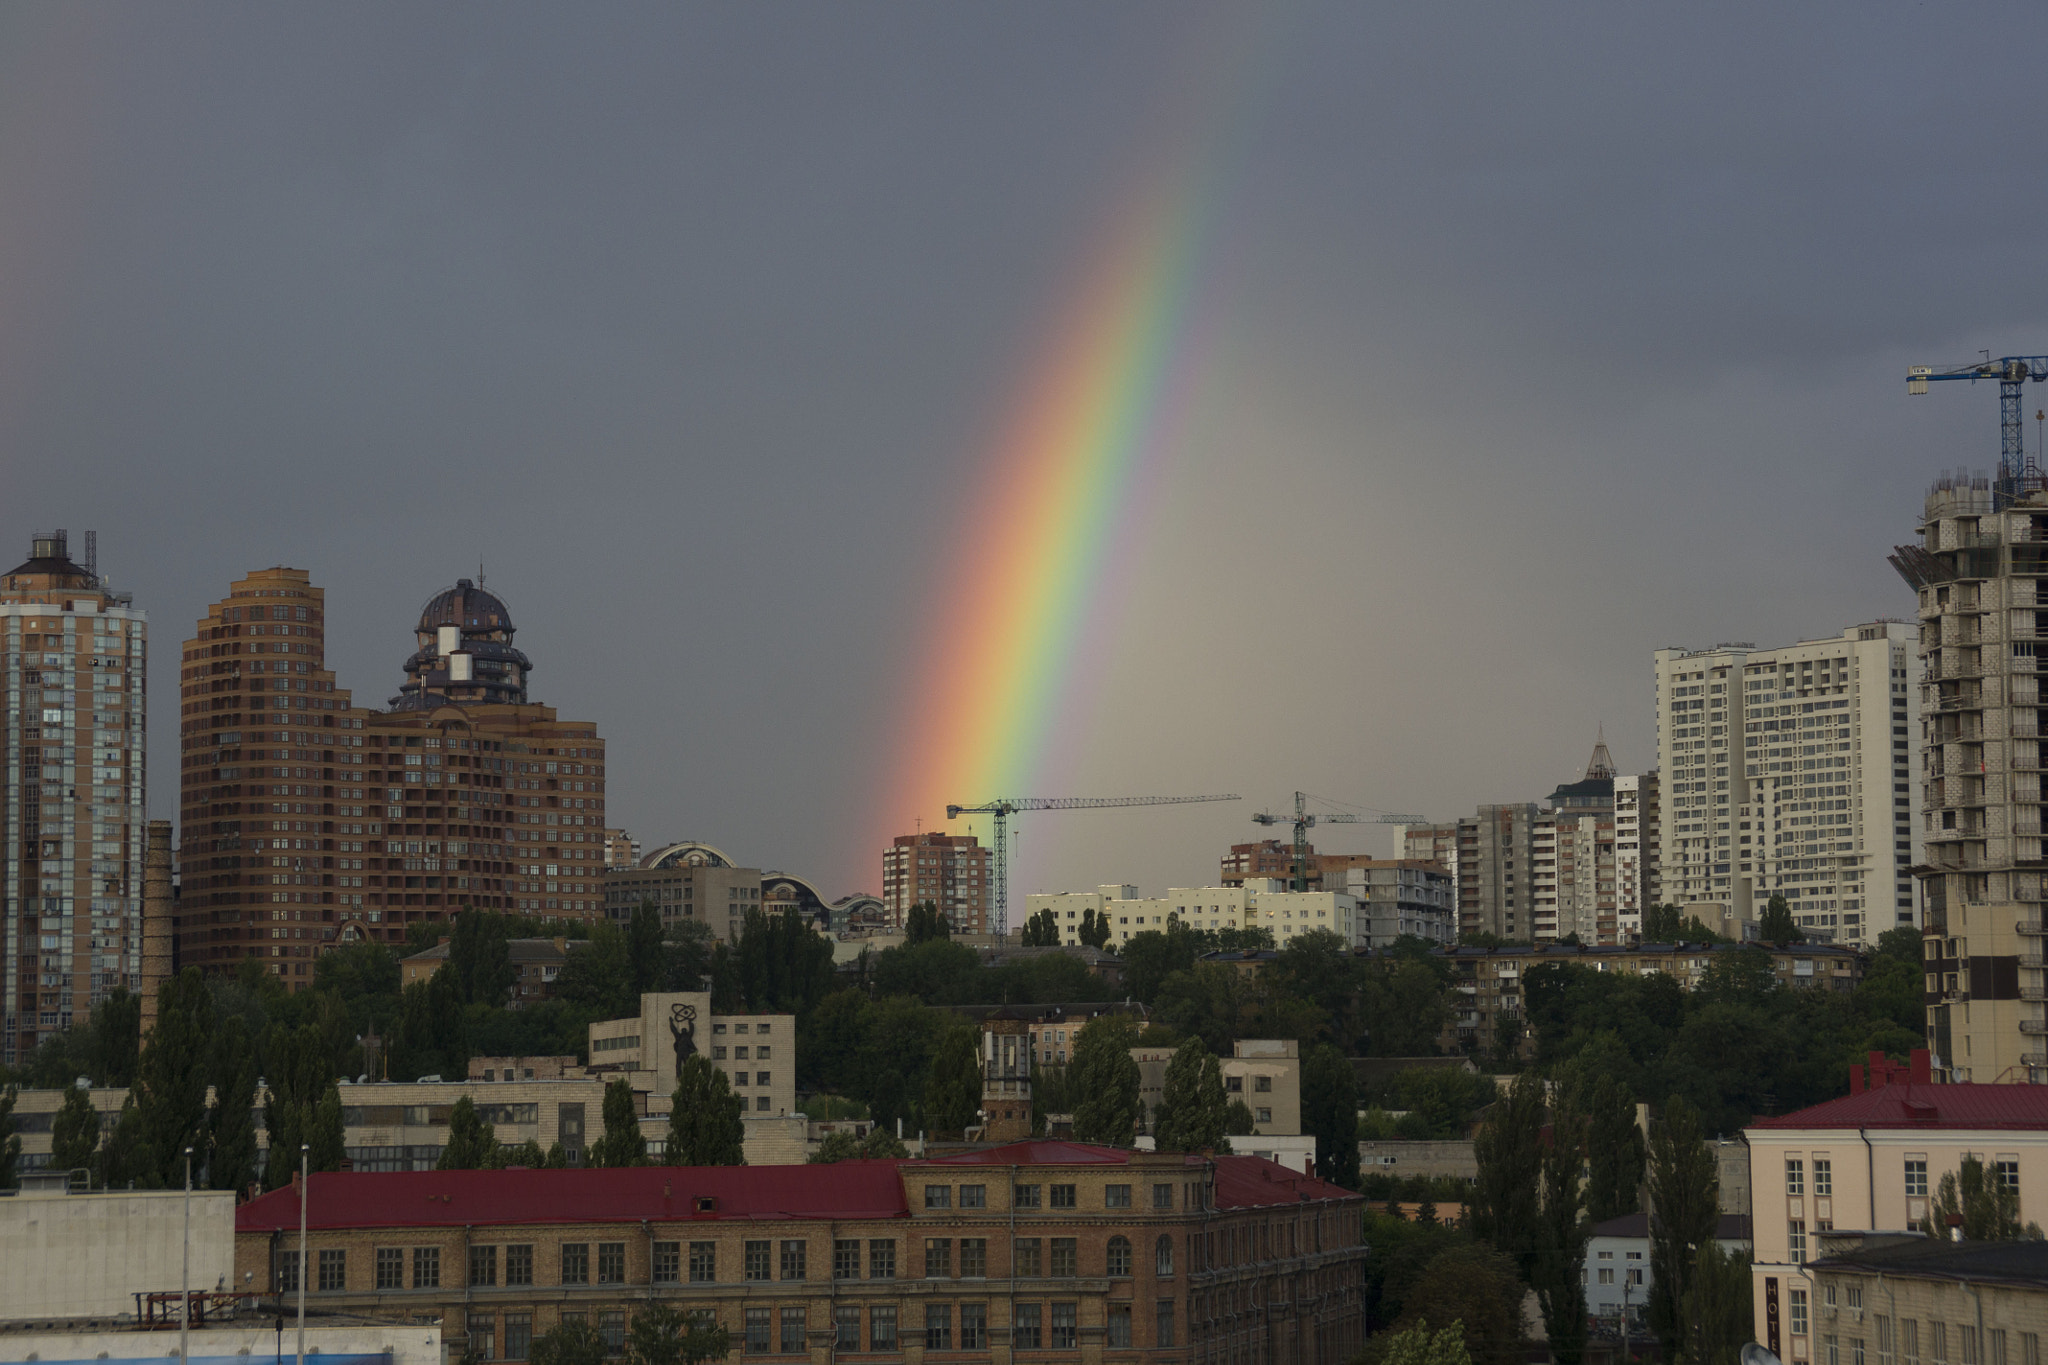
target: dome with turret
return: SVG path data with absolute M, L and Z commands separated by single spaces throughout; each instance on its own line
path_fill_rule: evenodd
M 443 705 L 520 704 L 527 702 L 527 679 L 532 667 L 529 658 L 511 645 L 515 629 L 505 603 L 478 583 L 465 578 L 430 598 L 422 610 L 416 630 L 417 650 L 405 663 L 406 682 L 391 703 L 393 710 L 424 710 Z

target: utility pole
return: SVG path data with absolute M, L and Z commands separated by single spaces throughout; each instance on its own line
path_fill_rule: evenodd
M 306 1282 L 308 1274 L 307 1237 L 309 1178 L 308 1171 L 310 1146 L 302 1143 L 301 1150 L 300 1195 L 300 1218 L 297 1287 L 297 1342 L 296 1355 L 297 1365 L 305 1365 L 305 1308 Z
M 180 1331 L 178 1356 L 181 1365 L 187 1365 L 189 1358 L 189 1327 L 190 1305 L 189 1270 L 190 1235 L 190 1198 L 192 1190 L 192 1148 L 188 1145 L 184 1150 L 185 1165 L 179 1323 Z

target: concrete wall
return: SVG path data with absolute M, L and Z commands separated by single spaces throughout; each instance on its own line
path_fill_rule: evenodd
M 0 1314 L 8 1318 L 63 1319 L 135 1312 L 134 1293 L 178 1290 L 184 1234 L 185 1193 L 181 1190 L 76 1194 L 18 1193 L 0 1200 Z M 232 1192 L 195 1191 L 191 1196 L 191 1265 L 188 1282 L 195 1288 L 212 1288 L 233 1275 L 234 1199 Z
M 1359 1144 L 1361 1175 L 1424 1176 L 1448 1176 L 1463 1179 L 1476 1179 L 1477 1167 L 1473 1141 L 1469 1140 L 1361 1140 Z
M 97 1365 L 147 1361 L 159 1365 L 175 1358 L 179 1334 L 174 1330 L 153 1332 L 117 1331 L 0 1333 L 0 1362 L 37 1362 L 41 1365 Z M 388 1365 L 443 1365 L 442 1333 L 439 1325 L 385 1324 L 341 1327 L 307 1325 L 306 1346 L 309 1358 L 317 1351 L 324 1365 L 351 1365 L 369 1358 Z M 198 1328 L 190 1334 L 191 1365 L 251 1365 L 264 1359 L 279 1359 L 280 1345 L 274 1319 L 264 1325 Z M 289 1322 L 282 1337 L 282 1357 L 291 1358 L 296 1350 L 296 1333 Z

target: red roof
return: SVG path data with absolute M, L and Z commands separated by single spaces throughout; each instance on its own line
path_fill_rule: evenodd
M 870 1219 L 906 1216 L 908 1212 L 894 1160 L 763 1167 L 648 1167 L 609 1169 L 319 1173 L 309 1177 L 307 1225 L 319 1229 L 493 1223 L 551 1223 L 823 1218 Z M 292 1230 L 299 1225 L 297 1188 L 288 1186 L 244 1204 L 237 1212 L 237 1232 Z M 700 1212 L 699 1199 L 714 1199 L 714 1207 Z
M 1360 1199 L 1358 1195 L 1337 1185 L 1297 1173 L 1269 1159 L 1253 1156 L 1221 1156 L 1215 1158 L 1215 1194 L 1218 1209 L 1225 1210 L 1328 1199 Z
M 1131 1154 L 1122 1148 L 1078 1142 L 1051 1140 L 1026 1140 L 986 1149 L 956 1153 L 932 1158 L 925 1165 L 1021 1165 L 1092 1164 L 1124 1164 Z
M 2048 1086 L 1979 1083 L 1927 1084 L 1893 1082 L 1784 1115 L 1754 1119 L 1750 1129 L 2021 1129 L 2048 1130 Z

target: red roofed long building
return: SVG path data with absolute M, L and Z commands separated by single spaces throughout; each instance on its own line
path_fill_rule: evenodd
M 452 1352 L 494 1362 L 528 1360 L 533 1339 L 571 1316 L 583 1316 L 619 1347 L 635 1310 L 652 1299 L 710 1313 L 732 1333 L 735 1356 L 824 1365 L 841 1357 L 916 1365 L 931 1356 L 1008 1365 L 1018 1353 L 1046 1361 L 1340 1365 L 1363 1343 L 1359 1196 L 1259 1158 L 1162 1155 L 1072 1143 L 1023 1142 L 930 1160 L 855 1162 L 826 1166 L 602 1169 L 320 1174 L 307 1184 L 308 1306 L 440 1324 Z M 244 1205 L 237 1215 L 236 1272 L 269 1293 L 296 1290 L 299 1192 L 290 1186 Z
M 2019 1190 L 2021 1221 L 2048 1223 L 2048 1086 L 1974 1083 L 1932 1084 L 1929 1054 L 1922 1049 L 1899 1067 L 1873 1052 L 1867 1078 L 1862 1067 L 1852 1067 L 1849 1095 L 1782 1116 L 1757 1119 L 1745 1131 L 1751 1162 L 1755 1339 L 1789 1362 L 1822 1361 L 1829 1336 L 1841 1344 L 1867 1339 L 1862 1326 L 1827 1317 L 1806 1263 L 1819 1257 L 1818 1234 L 1830 1231 L 1904 1230 L 1919 1226 L 1944 1174 L 1959 1170 L 1964 1155 L 1974 1155 Z

